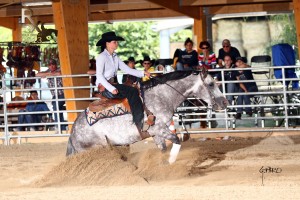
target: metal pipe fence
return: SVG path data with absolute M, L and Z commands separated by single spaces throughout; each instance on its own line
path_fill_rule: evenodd
M 239 95 L 251 95 L 251 105 L 245 105 L 239 106 L 235 104 L 229 105 L 227 110 L 217 111 L 206 110 L 205 106 L 189 106 L 183 105 L 178 108 L 175 113 L 174 118 L 179 133 L 192 133 L 196 134 L 207 133 L 241 132 L 276 131 L 291 131 L 300 130 L 299 126 L 300 118 L 300 90 L 293 90 L 284 86 L 286 81 L 299 81 L 299 78 L 287 78 L 284 73 L 286 69 L 294 68 L 299 71 L 300 66 L 282 66 L 280 67 L 260 67 L 260 70 L 281 69 L 283 73 L 282 79 L 268 78 L 255 80 L 258 84 L 260 88 L 258 92 L 241 93 L 227 93 L 225 89 L 227 83 L 251 82 L 251 80 L 235 81 L 224 81 L 224 72 L 232 70 L 242 70 L 240 69 L 212 69 L 208 73 L 221 73 L 222 80 L 217 82 L 225 96 L 233 95 L 235 98 Z M 18 123 L 18 117 L 22 115 L 38 115 L 36 114 L 45 115 L 50 113 L 48 111 L 30 112 L 19 112 L 19 109 L 10 109 L 10 105 L 17 104 L 24 104 L 29 102 L 27 99 L 12 101 L 10 97 L 20 94 L 24 97 L 31 91 L 36 89 L 40 94 L 40 100 L 30 100 L 30 102 L 45 102 L 50 105 L 53 101 L 58 109 L 60 100 L 68 103 L 68 101 L 92 101 L 98 98 L 92 97 L 92 92 L 97 88 L 91 85 L 60 87 L 49 88 L 41 86 L 41 78 L 37 77 L 25 78 L 7 78 L 2 76 L 1 80 L 2 84 L 2 90 L 3 102 L 0 102 L 1 111 L 0 115 L 1 121 L 0 126 L 1 132 L 0 137 L 6 145 L 10 145 L 10 140 L 17 138 L 20 144 L 22 138 L 59 137 L 65 137 L 69 136 L 69 131 L 62 131 L 60 126 L 64 125 L 66 126 L 71 125 L 75 122 L 69 120 L 65 121 L 60 121 L 59 114 L 62 114 L 66 117 L 70 113 L 79 113 L 83 111 L 82 109 L 78 110 L 50 110 L 51 116 L 57 115 L 57 122 L 49 121 L 42 123 L 30 123 L 22 124 Z M 67 90 L 72 90 L 89 91 L 89 96 L 81 98 L 71 98 L 57 99 L 58 89 Z M 56 131 L 51 132 L 46 130 L 32 134 L 34 132 L 26 132 L 18 135 L 14 134 L 16 128 L 29 127 L 37 127 L 41 126 L 46 127 L 57 127 Z M 28 87 L 24 88 L 20 87 L 11 87 L 6 86 L 5 82 L 21 82 L 30 79 L 35 79 L 39 86 Z M 254 116 L 248 117 L 243 115 L 242 120 L 236 120 L 234 116 L 236 112 L 235 110 L 240 107 L 252 107 Z M 71 78 L 91 78 L 91 75 L 83 74 L 77 75 L 67 75 L 48 77 L 53 79 L 60 78 L 66 79 Z M 42 93 L 49 92 L 49 90 L 54 90 L 56 98 L 52 100 L 52 96 L 46 98 Z M 197 128 L 197 123 L 203 122 L 207 123 L 208 128 L 202 129 Z M 189 125 L 192 129 L 185 129 Z M 245 68 L 245 70 L 250 69 L 254 68 Z M 217 126 L 213 125 L 216 121 Z M 157 74 L 161 72 L 153 72 Z

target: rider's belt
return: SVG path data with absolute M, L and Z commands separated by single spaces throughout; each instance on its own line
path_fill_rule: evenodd
M 117 84 L 118 82 L 117 83 L 117 78 L 115 77 L 113 77 L 107 80 L 110 84 Z

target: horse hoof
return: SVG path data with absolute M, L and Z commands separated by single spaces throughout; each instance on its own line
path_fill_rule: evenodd
M 183 143 L 184 142 L 190 139 L 190 134 L 184 134 L 183 138 L 182 139 Z

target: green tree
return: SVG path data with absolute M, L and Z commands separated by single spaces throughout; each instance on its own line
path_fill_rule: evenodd
M 5 42 L 12 41 L 12 31 L 10 29 L 3 27 L 0 26 L 0 34 L 1 32 L 0 36 L 0 40 L 1 42 Z
M 271 46 L 280 43 L 287 43 L 294 46 L 298 47 L 296 31 L 296 24 L 295 19 L 293 14 L 284 14 L 282 15 L 277 15 L 271 16 L 270 15 L 269 20 L 279 24 L 283 27 L 282 31 L 276 39 L 271 42 Z M 298 56 L 298 48 L 295 48 L 296 58 L 299 59 Z
M 117 35 L 121 36 L 126 40 L 123 42 L 119 42 L 118 55 L 122 60 L 126 60 L 129 56 L 133 56 L 137 60 L 141 60 L 144 55 L 149 55 L 153 59 L 159 58 L 159 33 L 152 30 L 151 27 L 154 22 L 116 22 L 112 24 L 89 24 L 89 43 L 90 55 L 96 57 L 100 51 L 100 47 L 96 46 L 97 41 L 100 39 L 102 34 L 108 31 L 115 31 Z
M 191 28 L 186 28 L 188 29 L 183 29 L 171 35 L 170 36 L 170 42 L 180 42 L 184 43 L 184 42 L 187 38 L 191 38 L 192 40 L 193 33 Z

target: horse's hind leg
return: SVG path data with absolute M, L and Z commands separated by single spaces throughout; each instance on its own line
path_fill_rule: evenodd
M 76 153 L 76 151 L 72 143 L 71 137 L 69 137 L 68 144 L 67 145 L 67 149 L 66 156 L 69 156 Z

